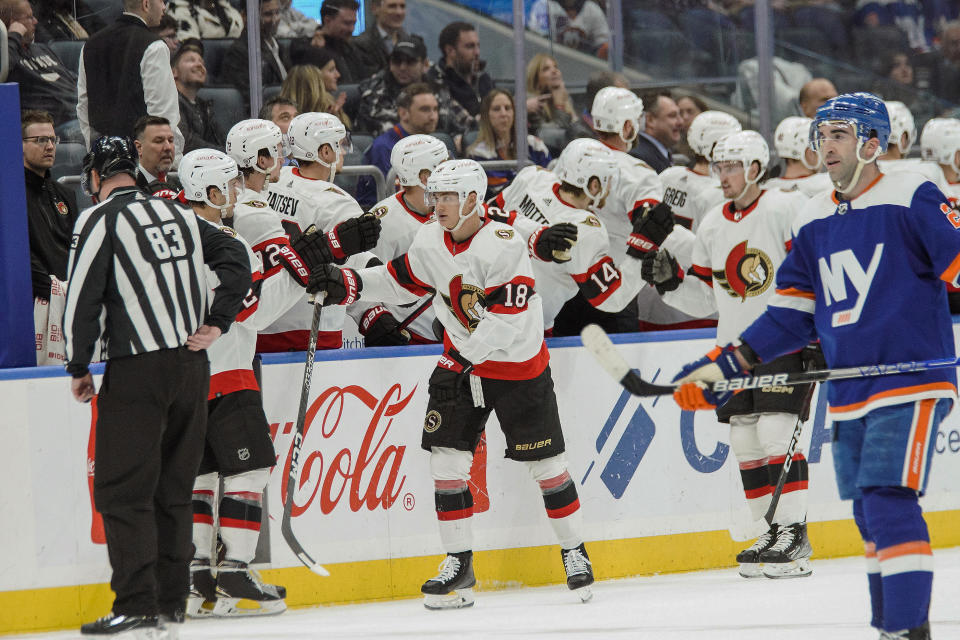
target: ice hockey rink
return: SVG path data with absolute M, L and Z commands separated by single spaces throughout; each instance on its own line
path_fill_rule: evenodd
M 573 593 L 560 586 L 477 592 L 475 607 L 454 611 L 426 611 L 418 600 L 409 600 L 291 610 L 274 617 L 189 621 L 180 628 L 180 639 L 229 639 L 300 640 L 310 638 L 341 639 L 483 638 L 588 639 L 629 638 L 639 640 L 777 640 L 876 640 L 878 634 L 865 623 L 868 607 L 862 557 L 815 561 L 812 577 L 788 580 L 741 579 L 730 569 L 596 582 L 593 601 L 583 605 Z M 938 640 L 960 639 L 960 548 L 934 551 L 936 567 L 931 614 L 932 636 Z M 17 636 L 36 640 L 90 637 L 75 631 Z

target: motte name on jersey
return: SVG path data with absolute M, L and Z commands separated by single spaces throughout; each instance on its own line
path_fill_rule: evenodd
M 270 205 L 277 213 L 293 217 L 296 216 L 296 212 L 299 204 L 299 200 L 291 196 L 284 195 L 274 192 L 270 192 L 267 197 Z
M 517 209 L 521 215 L 542 224 L 550 224 L 549 220 L 545 217 L 537 206 L 534 200 L 527 195 L 525 195 Z

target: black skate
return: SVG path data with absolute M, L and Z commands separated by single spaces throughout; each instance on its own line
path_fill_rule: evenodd
M 138 638 L 153 640 L 158 637 L 158 616 L 130 615 L 117 615 L 112 612 L 93 622 L 81 625 L 81 635 L 122 635 L 126 638 Z
M 217 600 L 216 587 L 216 581 L 212 574 L 209 560 L 196 558 L 190 564 L 190 575 L 191 581 L 186 610 L 186 615 L 192 618 L 207 617 L 213 615 Z
M 583 542 L 578 547 L 571 549 L 561 549 L 561 555 L 567 577 L 566 581 L 569 589 L 575 591 L 583 602 L 588 602 L 592 597 L 592 591 L 590 587 L 594 582 L 592 567 Z
M 237 561 L 223 560 L 217 568 L 216 604 L 213 615 L 225 617 L 238 617 L 280 614 L 287 609 L 284 600 L 286 594 L 285 588 L 264 583 L 258 574 L 250 569 L 246 563 Z
M 439 567 L 439 574 L 425 582 L 421 588 L 424 597 L 424 607 L 433 610 L 471 607 L 474 603 L 472 587 L 476 584 L 472 563 L 472 551 L 466 551 L 447 555 Z
M 795 523 L 795 524 L 779 527 L 776 540 L 764 551 L 760 553 L 763 573 L 768 578 L 784 578 L 805 577 L 811 574 L 810 560 L 812 549 L 807 536 L 806 523 Z
M 739 574 L 743 577 L 748 578 L 756 578 L 764 576 L 760 562 L 760 557 L 761 553 L 767 550 L 777 539 L 777 524 L 773 524 L 769 530 L 763 534 L 755 541 L 753 545 L 737 554 L 736 559 L 740 565 Z
M 881 631 L 879 640 L 931 640 L 929 621 L 922 625 L 908 630 L 895 631 L 897 632 Z

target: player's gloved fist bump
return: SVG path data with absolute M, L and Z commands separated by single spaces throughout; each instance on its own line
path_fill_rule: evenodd
M 341 260 L 348 256 L 373 249 L 378 241 L 381 229 L 381 220 L 369 212 L 360 216 L 349 219 L 339 224 L 332 230 L 326 234 L 333 254 L 336 259 Z
M 306 230 L 291 241 L 291 247 L 304 261 L 309 269 L 314 269 L 317 265 L 333 262 L 335 258 L 326 235 L 319 232 L 316 225 L 310 225 Z
M 633 224 L 632 232 L 627 241 L 627 254 L 640 259 L 644 253 L 655 250 L 660 246 L 673 230 L 674 220 L 671 208 L 662 202 L 655 205 L 645 204 L 636 208 L 630 212 L 629 216 Z
M 325 294 L 323 306 L 336 305 L 348 305 L 356 301 L 362 288 L 362 281 L 359 275 L 351 269 L 342 269 L 330 264 L 321 264 L 311 272 L 306 291 L 311 294 Z
M 410 334 L 405 330 L 399 328 L 400 324 L 392 314 L 382 305 L 378 305 L 366 311 L 361 318 L 359 329 L 365 340 L 365 346 L 371 347 L 376 346 L 404 346 L 410 343 Z
M 531 255 L 543 261 L 561 263 L 571 261 L 571 252 L 577 241 L 578 233 L 576 225 L 569 223 L 560 223 L 550 226 L 542 227 L 528 238 L 528 245 Z
M 642 258 L 641 275 L 644 281 L 655 286 L 659 294 L 677 289 L 680 285 L 684 278 L 684 271 L 680 268 L 676 259 L 665 250 L 647 252 Z
M 469 379 L 469 375 L 473 368 L 473 364 L 463 358 L 455 348 L 452 347 L 442 354 L 433 373 L 430 378 L 428 388 L 430 396 L 440 401 L 447 401 L 456 399 L 462 388 L 467 386 Z

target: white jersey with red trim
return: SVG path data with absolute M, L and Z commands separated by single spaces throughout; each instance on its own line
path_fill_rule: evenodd
M 724 201 L 719 181 L 713 176 L 700 174 L 687 167 L 675 166 L 666 169 L 658 175 L 664 187 L 661 202 L 670 206 L 676 222 L 695 233 L 708 211 Z
M 610 255 L 618 264 L 626 256 L 627 240 L 632 232 L 632 223 L 629 216 L 636 206 L 647 203 L 654 204 L 660 202 L 663 195 L 663 185 L 659 175 L 643 162 L 620 150 L 613 150 L 620 171 L 610 180 L 609 192 L 598 207 L 593 209 L 607 230 L 610 244 Z
M 331 182 L 301 176 L 298 167 L 283 167 L 278 183 L 270 184 L 266 199 L 270 207 L 279 214 L 284 229 L 290 238 L 316 224 L 318 231 L 328 232 L 341 222 L 364 214 L 359 204 L 347 193 Z M 261 332 L 258 347 L 260 351 L 271 352 L 307 349 L 314 306 L 307 303 L 293 307 L 274 323 Z M 342 347 L 342 331 L 347 317 L 343 307 L 330 307 L 322 313 L 318 345 L 318 349 L 333 349 Z M 355 260 L 347 260 L 350 265 L 363 265 Z
M 946 193 L 947 182 L 941 168 L 937 163 L 930 161 L 925 161 L 918 158 L 903 158 L 894 160 L 879 160 L 877 163 L 882 173 L 889 174 L 894 174 L 902 172 L 911 172 L 919 174 L 934 183 L 940 191 Z
M 702 223 L 696 237 L 692 263 L 679 288 L 662 295 L 665 301 L 689 314 L 705 316 L 718 311 L 717 345 L 725 345 L 737 341 L 741 332 L 762 314 L 775 290 L 775 272 L 790 250 L 791 226 L 808 199 L 800 194 L 766 190 L 753 204 L 741 211 L 735 211 L 730 201 L 711 210 Z
M 809 198 L 821 193 L 828 192 L 834 189 L 833 185 L 828 174 L 824 172 L 822 173 L 817 173 L 801 178 L 771 178 L 762 183 L 761 187 L 767 190 L 798 191 Z
M 409 304 L 434 291 L 433 309 L 445 330 L 445 344 L 456 348 L 464 358 L 474 364 L 473 373 L 481 377 L 509 380 L 524 380 L 536 377 L 547 367 L 549 356 L 543 337 L 542 299 L 535 289 L 533 272 L 525 243 L 511 226 L 485 219 L 482 227 L 465 242 L 453 242 L 450 233 L 435 221 L 423 225 L 407 253 L 394 259 L 386 265 L 359 270 L 362 283 L 361 299 Z

